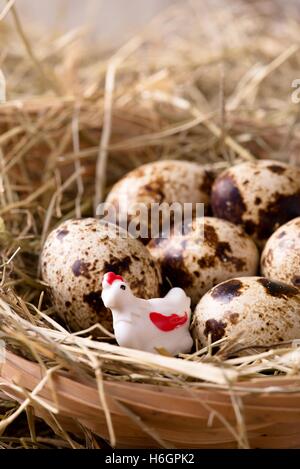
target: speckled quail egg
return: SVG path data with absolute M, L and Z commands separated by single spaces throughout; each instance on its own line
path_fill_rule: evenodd
M 129 221 L 135 218 L 138 211 L 139 204 L 145 204 L 149 207 L 152 204 L 171 204 L 175 202 L 182 204 L 187 203 L 203 203 L 209 206 L 210 202 L 211 187 L 214 179 L 213 172 L 206 169 L 195 163 L 185 161 L 171 160 L 165 160 L 146 164 L 130 172 L 113 187 L 106 200 L 107 203 L 117 207 L 119 214 L 119 220 L 123 219 L 128 215 Z M 146 236 L 141 236 L 146 242 L 151 238 L 150 225 L 150 221 L 146 219 L 144 225 L 146 229 Z
M 97 219 L 88 218 L 86 219 L 72 219 L 63 223 L 49 234 L 42 251 L 41 258 L 41 270 L 44 281 L 50 286 L 53 302 L 59 314 L 64 318 L 70 329 L 75 331 L 87 328 L 98 322 L 111 331 L 111 313 L 104 307 L 101 297 L 101 285 L 104 274 L 109 271 L 122 275 L 135 294 L 142 298 L 158 297 L 160 285 L 160 272 L 146 247 L 139 241 L 129 237 L 119 236 L 119 227 L 102 224 Z
M 295 286 L 300 287 L 300 217 L 299 217 L 292 220 L 278 228 L 269 239 L 266 244 L 261 259 L 261 268 L 263 275 L 269 278 L 276 279 L 292 284 Z
M 148 247 L 153 257 L 160 263 L 163 277 L 167 279 L 172 286 L 182 287 L 191 298 L 193 305 L 197 304 L 201 296 L 214 285 L 231 277 L 256 274 L 259 262 L 258 251 L 254 242 L 245 234 L 241 228 L 227 221 L 211 217 L 200 217 L 193 220 L 184 234 L 174 232 L 168 239 L 160 238 L 154 239 L 149 243 Z
M 264 277 L 242 277 L 228 280 L 214 287 L 202 297 L 196 308 L 194 316 L 194 331 L 203 346 L 207 344 L 210 335 L 212 343 L 224 337 L 237 338 L 242 346 L 255 348 L 255 344 L 266 346 L 276 343 L 300 338 L 300 293 L 298 289 L 290 285 L 281 282 L 270 280 Z
M 261 160 L 250 162 L 241 163 L 226 170 L 218 176 L 213 186 L 212 193 L 212 206 L 214 216 L 226 219 L 236 224 L 242 225 L 245 231 L 261 246 L 278 227 L 291 219 L 300 215 L 300 169 L 281 162 L 269 160 Z

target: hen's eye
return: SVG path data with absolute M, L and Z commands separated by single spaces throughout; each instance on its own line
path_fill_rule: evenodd
M 126 290 L 126 286 L 125 285 L 121 285 L 120 288 L 120 289 L 125 290 Z

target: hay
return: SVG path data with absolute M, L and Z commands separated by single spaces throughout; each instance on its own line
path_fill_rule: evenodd
M 9 349 L 39 363 L 44 371 L 44 378 L 30 395 L 16 384 L 14 390 L 22 396 L 20 407 L 8 400 L 9 411 L 1 409 L 0 432 L 6 430 L 0 441 L 2 447 L 100 447 L 104 444 L 84 427 L 85 441 L 74 439 L 55 421 L 56 409 L 37 395 L 55 371 L 60 370 L 83 382 L 95 382 L 105 412 L 111 443 L 116 441 L 102 381 L 149 383 L 184 389 L 189 393 L 204 388 L 230 390 L 238 427 L 231 429 L 241 447 L 248 447 L 242 407 L 235 393 L 242 390 L 241 383 L 270 373 L 289 376 L 299 375 L 300 353 L 287 344 L 282 348 L 246 350 L 241 358 L 231 358 L 234 350 L 243 348 L 243 338 L 214 344 L 180 360 L 121 348 L 113 345 L 111 336 L 100 327 L 103 341 L 91 340 L 90 331 L 72 335 L 58 319 L 45 293 L 45 285 L 39 278 L 38 263 L 42 243 L 49 232 L 58 223 L 73 216 L 93 215 L 93 207 L 102 200 L 112 184 L 126 172 L 142 163 L 164 158 L 182 158 L 213 166 L 218 170 L 238 161 L 265 157 L 300 163 L 299 106 L 291 102 L 292 84 L 300 69 L 298 13 L 292 4 L 283 6 L 278 2 L 218 2 L 189 2 L 189 6 L 175 5 L 153 21 L 147 28 L 117 51 L 103 50 L 85 38 L 82 30 L 69 31 L 61 37 L 54 33 L 46 37 L 23 25 L 12 1 L 0 14 L 0 19 L 12 17 L 12 25 L 0 21 L 0 40 L 5 46 L 0 55 L 0 66 L 6 78 L 8 101 L 0 106 L 0 196 L 2 277 L 0 299 L 0 329 Z M 50 435 L 36 435 L 35 420 L 30 413 L 32 403 L 37 403 L 53 416 Z M 27 410 L 28 429 L 18 438 L 6 432 L 23 410 Z M 278 386 L 267 388 L 270 393 L 300 393 L 300 387 L 287 388 Z M 143 429 L 163 446 L 159 436 L 144 424 Z M 261 389 L 255 385 L 248 387 L 248 393 L 260 393 Z M 216 354 L 211 354 L 214 346 L 220 347 Z M 127 409 L 130 418 L 137 418 Z

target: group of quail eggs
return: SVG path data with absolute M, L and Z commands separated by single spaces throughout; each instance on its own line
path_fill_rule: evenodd
M 123 276 L 135 295 L 144 298 L 158 297 L 172 287 L 182 287 L 191 299 L 194 313 L 192 323 L 194 338 L 203 346 L 226 337 L 242 337 L 245 347 L 268 346 L 300 338 L 300 169 L 281 162 L 269 160 L 256 160 L 237 164 L 217 175 L 198 164 L 185 161 L 166 160 L 147 164 L 130 172 L 114 186 L 106 200 L 117 208 L 119 215 L 125 214 L 134 217 L 138 203 L 205 203 L 205 216 L 193 219 L 185 233 L 173 232 L 168 238 L 140 239 L 115 235 L 116 227 L 101 224 L 97 218 L 73 219 L 64 222 L 50 233 L 44 245 L 41 257 L 42 278 L 50 288 L 53 305 L 72 331 L 84 330 L 98 323 L 112 331 L 111 313 L 104 307 L 101 297 L 101 286 L 104 273 L 112 271 Z

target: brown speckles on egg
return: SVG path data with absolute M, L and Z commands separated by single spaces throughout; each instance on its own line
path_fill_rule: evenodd
M 286 234 L 286 231 L 284 230 L 280 230 L 280 231 L 276 233 L 276 237 L 279 239 L 283 238 Z
M 109 261 L 104 263 L 104 264 L 103 268 L 105 273 L 110 271 L 120 275 L 124 275 L 125 273 L 130 271 L 130 266 L 133 260 L 133 259 L 136 261 L 138 257 L 134 256 L 135 258 L 128 256 L 124 255 L 126 256 L 120 258 L 110 257 Z
M 284 166 L 276 164 L 271 164 L 273 165 L 269 165 L 268 168 L 271 172 L 278 174 L 283 174 L 286 170 L 286 168 Z
M 193 282 L 193 277 L 185 265 L 182 249 L 174 250 L 171 249 L 166 251 L 164 256 L 161 260 L 161 266 L 163 277 L 166 277 L 172 286 L 181 286 L 181 288 L 188 288 Z
M 298 217 L 281 226 L 268 240 L 261 256 L 261 266 L 262 272 L 266 277 L 288 283 L 297 287 L 300 285 L 294 280 L 300 277 L 300 217 Z
M 215 342 L 219 340 L 223 337 L 225 333 L 226 323 L 222 321 L 217 321 L 214 319 L 210 319 L 205 322 L 205 325 L 204 334 L 207 338 L 210 334 L 211 338 L 211 342 Z
M 300 189 L 296 194 L 289 195 L 277 193 L 274 194 L 274 200 L 270 201 L 265 209 L 259 209 L 259 221 L 257 227 L 257 234 L 259 239 L 262 240 L 267 239 L 273 232 L 277 228 L 288 220 L 289 220 L 300 215 Z
M 146 248 L 138 241 L 129 237 L 118 237 L 114 230 L 119 228 L 103 225 L 96 219 L 89 218 L 80 220 L 70 220 L 49 234 L 44 246 L 41 257 L 42 276 L 51 289 L 51 293 L 56 310 L 67 322 L 71 330 L 85 329 L 98 322 L 112 331 L 112 321 L 111 314 L 103 305 L 101 297 L 101 285 L 104 274 L 110 270 L 122 275 L 129 284 L 135 295 L 142 298 L 159 297 L 161 280 L 159 269 Z M 58 234 L 62 230 L 68 230 L 68 242 L 62 242 Z
M 163 279 L 166 276 L 173 286 L 184 288 L 192 300 L 192 304 L 196 304 L 200 297 L 210 288 L 221 281 L 240 275 L 255 275 L 258 264 L 258 251 L 252 240 L 244 234 L 240 228 L 224 220 L 210 217 L 203 217 L 194 220 L 191 229 L 184 235 L 175 234 L 168 239 L 151 242 L 148 247 L 153 256 L 159 261 L 162 268 Z
M 212 193 L 212 206 L 214 215 L 228 220 L 243 227 L 248 234 L 262 247 L 268 238 L 280 225 L 291 219 L 300 215 L 300 170 L 283 163 L 276 163 L 266 160 L 259 160 L 251 162 L 242 163 L 232 167 L 219 175 L 213 186 Z
M 256 205 L 260 205 L 262 201 L 262 199 L 261 198 L 257 196 L 254 201 L 255 206 Z
M 292 277 L 292 284 L 297 287 L 300 287 L 300 275 L 296 275 Z
M 96 290 L 98 291 L 93 291 L 89 293 L 83 295 L 83 302 L 89 305 L 96 313 L 100 313 L 105 309 L 101 296 L 101 290 Z
M 77 259 L 72 265 L 71 267 L 72 271 L 76 277 L 80 276 L 84 276 L 85 278 L 90 279 L 91 277 L 89 270 L 90 264 L 89 262 L 85 262 L 81 259 Z
M 236 325 L 238 322 L 239 318 L 239 314 L 237 313 L 230 313 L 229 315 L 229 319 L 230 323 Z
M 67 236 L 69 232 L 67 229 L 63 229 L 59 230 L 57 234 L 57 238 L 61 241 L 66 237 L 64 236 Z
M 270 247 L 262 258 L 261 260 L 261 264 L 264 269 L 267 265 L 271 265 L 273 261 L 274 253 L 273 255 L 273 251 Z
M 224 303 L 228 303 L 230 302 L 235 298 L 241 295 L 243 291 L 243 284 L 241 280 L 237 279 L 230 279 L 214 287 L 211 292 L 211 296 L 217 301 Z
M 211 195 L 211 191 L 213 183 L 215 178 L 215 174 L 212 171 L 204 170 L 203 180 L 201 182 L 199 187 L 201 192 L 202 192 L 208 195 L 209 196 Z
M 218 244 L 219 240 L 218 236 L 214 227 L 214 226 L 208 223 L 204 223 L 203 229 L 204 235 L 204 239 L 205 243 L 209 246 L 215 247 Z
M 255 345 L 267 346 L 277 342 L 300 339 L 300 291 L 296 288 L 286 284 L 272 281 L 261 277 L 244 277 L 231 280 L 218 285 L 204 295 L 199 302 L 195 310 L 194 333 L 204 347 L 208 343 L 207 330 L 207 323 L 214 325 L 221 324 L 226 324 L 223 336 L 230 338 L 233 345 L 237 337 L 236 348 L 250 347 L 255 349 Z M 226 301 L 218 301 L 223 297 Z M 216 294 L 219 290 L 220 295 Z
M 267 294 L 274 297 L 281 298 L 287 298 L 295 296 L 299 293 L 298 289 L 286 284 L 282 282 L 272 280 L 265 278 L 261 278 L 257 280 L 264 288 Z
M 212 197 L 213 214 L 217 217 L 226 219 L 236 224 L 242 223 L 243 216 L 246 211 L 246 207 L 243 198 L 242 194 L 234 177 L 230 175 L 230 169 L 217 178 L 217 179 L 213 186 Z

